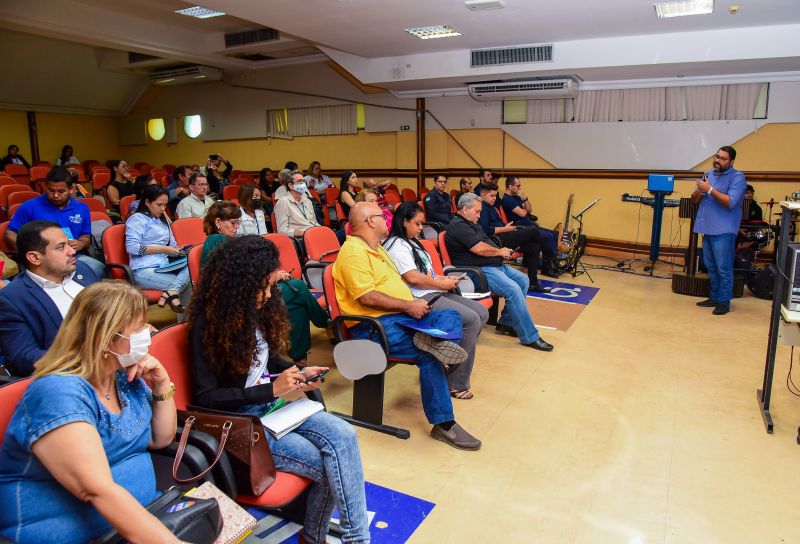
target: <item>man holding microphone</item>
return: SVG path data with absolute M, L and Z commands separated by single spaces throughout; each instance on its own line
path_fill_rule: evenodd
M 722 146 L 713 157 L 713 169 L 704 175 L 703 179 L 696 182 L 697 187 L 691 196 L 692 201 L 699 204 L 694 232 L 703 235 L 703 262 L 708 271 L 710 282 L 710 297 L 696 304 L 701 307 L 714 307 L 713 315 L 723 315 L 728 313 L 733 292 L 733 266 L 736 237 L 741 219 L 746 180 L 743 173 L 733 168 L 733 163 L 736 157 L 736 150 L 729 146 Z

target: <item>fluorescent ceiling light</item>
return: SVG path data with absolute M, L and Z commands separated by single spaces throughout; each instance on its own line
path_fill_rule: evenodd
M 217 11 L 207 8 L 199 6 L 195 6 L 193 7 L 174 11 L 177 13 L 197 18 L 202 19 L 225 15 L 225 13 Z
M 655 11 L 658 18 L 667 18 L 683 16 L 709 14 L 713 13 L 714 7 L 714 0 L 687 0 L 689 1 L 668 2 L 664 3 L 654 4 Z
M 431 26 L 406 28 L 405 31 L 412 35 L 421 39 L 430 39 L 450 37 L 461 36 L 462 34 L 450 26 L 448 25 L 435 25 Z

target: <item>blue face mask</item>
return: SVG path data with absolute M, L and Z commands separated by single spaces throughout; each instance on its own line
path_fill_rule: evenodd
M 293 188 L 295 192 L 302 193 L 306 193 L 307 191 L 307 186 L 305 182 L 298 182 L 293 184 Z

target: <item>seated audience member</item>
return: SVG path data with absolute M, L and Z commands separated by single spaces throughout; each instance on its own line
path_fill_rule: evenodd
M 296 162 L 292 161 L 287 161 L 285 164 L 284 169 L 291 171 L 296 170 L 298 169 L 298 165 Z
M 301 172 L 296 170 L 291 173 L 291 177 L 287 184 L 288 196 L 279 200 L 275 205 L 273 212 L 275 216 L 278 232 L 292 237 L 301 238 L 306 229 L 319 225 L 316 219 L 313 205 L 307 193 L 306 185 Z
M 748 184 L 746 187 L 744 198 L 749 201 L 749 207 L 747 221 L 763 221 L 763 212 L 761 208 L 757 202 L 754 197 L 755 193 L 754 189 L 752 185 Z
M 169 257 L 182 257 L 185 253 L 177 246 L 165 212 L 168 200 L 167 191 L 159 186 L 150 186 L 145 189 L 143 197 L 136 212 L 126 222 L 125 243 L 130 262 L 130 267 L 137 285 L 150 289 L 159 289 L 163 291 L 158 305 L 163 308 L 167 303 L 174 312 L 181 313 L 185 310 L 180 299 L 183 293 L 187 299 L 190 280 L 188 265 L 184 266 L 179 271 L 163 272 L 158 269 L 169 265 Z
M 470 389 L 470 377 L 474 363 L 477 338 L 488 319 L 488 310 L 478 302 L 450 292 L 458 286 L 459 280 L 453 276 L 437 276 L 433 267 L 431 257 L 418 241 L 423 226 L 424 216 L 422 208 L 415 202 L 403 202 L 397 207 L 388 240 L 382 245 L 392 258 L 403 279 L 409 286 L 414 297 L 429 301 L 437 294 L 443 295 L 430 307 L 435 310 L 450 308 L 460 313 L 463 325 L 463 338 L 460 345 L 468 354 L 467 360 L 450 371 L 447 376 L 451 396 L 458 399 L 470 399 L 474 396 Z
M 182 199 L 178 204 L 176 209 L 176 213 L 179 219 L 192 218 L 203 218 L 209 208 L 214 202 L 212 198 L 207 195 L 209 188 L 209 184 L 206 176 L 199 174 L 192 174 L 189 179 L 189 185 L 190 195 Z
M 531 291 L 542 293 L 548 293 L 550 289 L 541 285 L 538 280 L 539 257 L 543 252 L 547 262 L 553 262 L 555 255 L 553 248 L 547 245 L 539 233 L 539 229 L 535 225 L 521 226 L 510 220 L 508 224 L 504 224 L 499 211 L 495 204 L 497 199 L 497 186 L 484 184 L 481 193 L 483 203 L 479 220 L 479 224 L 486 234 L 498 237 L 504 247 L 509 247 L 522 252 L 522 261 L 527 270 Z
M 260 188 L 254 185 L 242 185 L 239 189 L 237 197 L 242 211 L 242 223 L 238 233 L 239 235 L 252 234 L 266 234 L 268 231 L 263 206 L 262 196 Z
M 280 277 L 278 250 L 272 243 L 258 236 L 248 236 L 232 240 L 216 250 L 207 264 L 194 295 L 191 310 L 190 350 L 193 382 L 193 404 L 214 409 L 262 416 L 280 397 L 299 391 L 312 391 L 320 386 L 319 380 L 304 385 L 302 381 L 322 371 L 322 367 L 306 367 L 302 370 L 282 359 L 278 353 L 286 347 L 290 326 L 275 287 Z M 356 434 L 352 426 L 322 410 L 306 420 L 301 425 L 279 440 L 265 432 L 277 470 L 298 474 L 313 481 L 306 508 L 304 526 L 300 533 L 300 543 L 324 543 L 333 507 L 339 507 L 344 542 L 369 542 L 370 538 L 361 461 Z M 235 337 L 230 336 L 232 323 L 238 324 Z
M 343 245 L 333 266 L 337 301 L 343 314 L 370 316 L 379 319 L 385 330 L 389 345 L 389 356 L 416 361 L 419 371 L 423 409 L 429 422 L 433 425 L 431 436 L 456 448 L 470 450 L 480 449 L 481 442 L 456 423 L 443 364 L 452 365 L 465 362 L 469 354 L 452 342 L 436 339 L 420 332 L 415 333 L 399 323 L 411 317 L 425 327 L 440 329 L 447 332 L 461 332 L 462 324 L 459 313 L 449 309 L 432 311 L 425 300 L 414 298 L 409 288 L 404 282 L 388 253 L 380 245 L 380 240 L 389 231 L 379 207 L 371 203 L 356 203 L 352 209 L 350 219 L 352 233 Z M 351 338 L 377 340 L 377 334 L 367 325 L 361 324 L 350 328 Z
M 175 211 L 180 201 L 191 194 L 189 186 L 189 179 L 192 174 L 191 168 L 185 165 L 180 165 L 172 172 L 172 182 L 166 188 L 169 198 L 169 206 L 171 210 Z
M 543 351 L 552 351 L 553 346 L 542 339 L 531 317 L 526 301 L 529 285 L 528 278 L 522 273 L 502 262 L 513 254 L 513 250 L 506 247 L 498 247 L 483 230 L 478 223 L 481 214 L 482 200 L 476 195 L 469 193 L 462 196 L 458 203 L 458 212 L 446 229 L 447 234 L 445 239 L 446 247 L 454 266 L 479 266 L 485 275 L 492 293 L 504 298 L 505 304 L 496 328 L 498 333 L 519 337 L 522 344 Z
M 326 175 L 321 172 L 321 166 L 319 161 L 312 161 L 309 166 L 308 173 L 305 178 L 308 187 L 316 191 L 324 202 L 326 189 L 334 186 L 332 180 Z
M 349 170 L 343 172 L 339 186 L 340 192 L 338 201 L 343 211 L 345 220 L 349 219 L 349 212 L 351 208 L 355 203 L 356 190 L 359 182 L 356 173 Z
M 33 371 L 34 363 L 43 356 L 54 340 L 59 326 L 70 307 L 76 294 L 86 286 L 100 279 L 89 266 L 75 259 L 75 249 L 69 245 L 66 235 L 58 223 L 36 220 L 27 223 L 20 228 L 17 238 L 19 257 L 25 264 L 26 270 L 0 292 L 0 352 L 5 355 L 7 368 L 15 376 L 29 376 Z
M 139 290 L 123 282 L 109 281 L 95 284 L 78 293 L 49 351 L 37 362 L 34 378 L 19 402 L 10 421 L 0 453 L 0 535 L 21 544 L 42 542 L 81 543 L 92 541 L 113 527 L 126 541 L 178 543 L 178 539 L 143 507 L 157 498 L 155 471 L 147 448 L 164 448 L 173 441 L 176 431 L 176 408 L 173 400 L 174 390 L 167 372 L 158 360 L 147 354 L 151 334 L 146 321 L 147 302 Z
M 204 267 L 213 251 L 218 247 L 237 235 L 241 222 L 242 213 L 241 209 L 232 202 L 222 200 L 214 202 L 203 219 L 203 227 L 204 231 L 207 236 L 203 246 L 201 257 L 201 267 Z
M 88 207 L 78 199 L 70 197 L 70 190 L 73 183 L 73 178 L 64 167 L 55 167 L 48 173 L 45 183 L 45 194 L 24 202 L 16 212 L 9 225 L 5 235 L 7 243 L 14 248 L 18 231 L 25 223 L 35 220 L 41 220 L 52 221 L 58 223 L 67 236 L 70 245 L 78 254 L 77 259 L 91 267 L 98 277 L 103 277 L 105 273 L 105 266 L 101 262 L 83 253 L 91 243 L 91 215 Z
M 459 192 L 455 199 L 457 203 L 460 198 L 464 194 L 468 192 L 473 192 L 471 179 L 466 177 L 460 179 L 459 184 Z
M 206 173 L 211 192 L 222 198 L 224 187 L 230 184 L 229 176 L 233 169 L 233 165 L 220 154 L 216 154 L 211 156 L 207 162 L 206 167 Z M 226 170 L 222 171 L 220 167 L 224 162 Z
M 269 168 L 264 168 L 260 171 L 258 184 L 263 196 L 271 198 L 273 194 L 279 187 L 279 183 L 276 181 L 274 172 Z
M 538 219 L 532 212 L 532 206 L 529 198 L 523 193 L 520 178 L 516 176 L 508 176 L 505 181 L 506 190 L 501 202 L 502 207 L 505 212 L 507 218 L 517 226 L 528 227 L 537 227 L 542 241 L 542 253 L 545 260 L 542 268 L 545 273 L 552 273 L 557 245 L 557 232 L 540 227 L 535 223 Z
M 19 147 L 13 144 L 8 146 L 8 151 L 7 155 L 3 158 L 0 164 L 0 172 L 4 169 L 6 165 L 13 164 L 22 165 L 29 169 L 32 167 L 28 162 L 19 152 Z
M 477 186 L 475 187 L 474 192 L 477 196 L 480 196 L 482 189 L 484 185 L 496 185 L 492 171 L 488 169 L 481 169 L 479 173 L 479 181 Z
M 355 202 L 366 202 L 375 203 L 379 205 L 386 221 L 387 225 L 391 225 L 393 220 L 393 213 L 386 207 L 380 205 L 379 196 L 374 189 L 364 189 L 356 194 Z
M 445 226 L 449 223 L 453 216 L 451 208 L 452 201 L 449 193 L 447 193 L 447 176 L 440 174 L 434 178 L 434 185 L 433 190 L 429 191 L 424 198 L 425 208 L 425 216 L 427 221 L 436 222 L 440 223 Z
M 131 203 L 128 210 L 128 215 L 132 215 L 137 209 L 145 189 L 148 186 L 159 185 L 159 182 L 153 178 L 151 174 L 141 175 L 137 177 L 134 183 L 134 193 L 135 199 Z
M 189 167 L 191 168 L 192 174 L 198 174 L 202 173 L 201 169 L 199 165 L 200 164 L 193 164 Z
M 55 166 L 65 166 L 71 164 L 80 164 L 80 160 L 74 155 L 73 147 L 70 145 L 64 145 L 62 148 L 61 155 L 57 160 Z
M 292 170 L 282 169 L 278 174 L 278 178 L 279 186 L 275 190 L 273 194 L 273 199 L 278 200 L 288 196 L 289 192 L 287 188 L 288 184 L 292 181 Z
M 112 178 L 106 189 L 106 194 L 112 209 L 118 212 L 121 199 L 126 196 L 133 195 L 135 191 L 134 183 L 128 171 L 129 167 L 125 160 L 118 161 L 116 160 L 111 162 L 111 167 Z

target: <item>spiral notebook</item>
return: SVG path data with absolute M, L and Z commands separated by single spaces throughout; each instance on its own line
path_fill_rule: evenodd
M 267 414 L 261 418 L 262 423 L 269 432 L 278 440 L 299 426 L 307 419 L 316 413 L 324 409 L 322 404 L 304 397 L 289 403 L 279 409 Z
M 200 486 L 187 492 L 187 496 L 196 498 L 207 499 L 214 498 L 218 502 L 223 519 L 223 529 L 214 544 L 237 544 L 243 541 L 253 530 L 257 524 L 257 520 L 250 514 L 210 482 L 206 482 Z

